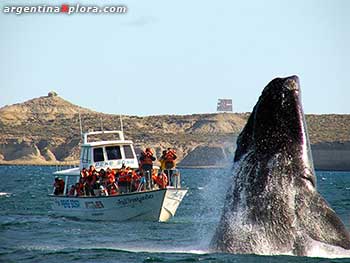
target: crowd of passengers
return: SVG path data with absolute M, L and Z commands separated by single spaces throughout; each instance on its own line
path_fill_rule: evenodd
M 92 164 L 89 169 L 83 168 L 80 173 L 79 182 L 71 186 L 67 193 L 68 196 L 99 196 L 116 195 L 123 193 L 148 190 L 153 189 L 161 189 L 165 188 L 169 185 L 173 185 L 179 187 L 178 171 L 175 169 L 177 156 L 175 150 L 169 148 L 163 151 L 159 159 L 160 165 L 160 169 L 157 174 L 157 170 L 153 169 L 153 163 L 157 160 L 154 156 L 153 152 L 150 148 L 146 148 L 141 154 L 139 160 L 139 169 L 134 170 L 124 164 L 122 165 L 121 169 L 114 170 L 110 168 L 97 170 Z M 56 177 L 54 185 L 54 195 L 63 195 L 65 183 L 62 178 Z

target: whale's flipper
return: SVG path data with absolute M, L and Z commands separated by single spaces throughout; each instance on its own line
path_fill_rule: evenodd
M 316 245 L 326 251 L 334 251 L 338 248 L 346 252 L 350 247 L 350 236 L 343 223 L 316 190 L 316 180 L 305 119 L 302 108 L 300 97 L 299 79 L 295 76 L 284 78 L 277 78 L 271 81 L 264 89 L 248 120 L 246 125 L 237 139 L 237 147 L 234 159 L 234 173 L 232 185 L 228 191 L 222 216 L 218 227 L 211 243 L 211 250 L 235 253 L 277 254 L 312 255 Z
M 298 204 L 296 208 L 296 214 L 299 215 L 298 219 L 301 228 L 305 230 L 305 234 L 306 234 L 314 240 L 323 242 L 332 245 L 341 247 L 345 249 L 350 249 L 350 241 L 349 234 L 344 225 L 334 211 L 330 208 L 328 204 L 320 194 L 316 193 L 316 194 L 307 196 L 305 195 L 299 195 L 297 198 L 296 204 Z M 308 201 L 304 200 L 309 197 Z M 308 206 L 305 204 L 311 204 Z

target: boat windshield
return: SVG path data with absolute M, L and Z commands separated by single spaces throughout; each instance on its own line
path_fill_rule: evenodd
M 106 151 L 108 160 L 113 160 L 122 159 L 121 153 L 120 146 L 108 146 L 107 148 L 106 146 Z
M 124 148 L 125 158 L 128 159 L 133 159 L 134 157 L 134 155 L 132 149 L 130 145 L 124 145 L 123 148 Z
M 94 161 L 97 162 L 104 161 L 103 150 L 102 148 L 94 148 L 93 151 Z

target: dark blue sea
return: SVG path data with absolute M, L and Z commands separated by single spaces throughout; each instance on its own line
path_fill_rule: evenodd
M 181 169 L 183 185 L 189 188 L 189 192 L 178 209 L 176 216 L 166 223 L 148 222 L 115 222 L 111 221 L 101 222 L 79 220 L 53 217 L 48 214 L 50 208 L 47 195 L 52 189 L 54 167 L 34 166 L 0 166 L 0 262 L 148 262 L 350 262 L 350 259 L 330 259 L 280 256 L 235 255 L 229 254 L 209 253 L 207 248 L 218 222 L 223 204 L 223 200 L 227 187 L 230 182 L 230 171 L 223 169 Z M 350 173 L 342 172 L 317 172 L 318 182 L 318 189 L 345 223 L 350 230 Z

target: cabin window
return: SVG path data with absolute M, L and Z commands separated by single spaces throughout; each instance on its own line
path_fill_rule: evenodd
M 134 155 L 132 149 L 130 145 L 124 145 L 123 148 L 124 148 L 125 158 L 128 159 L 133 159 L 134 157 Z
M 106 147 L 107 156 L 108 160 L 122 159 L 121 153 L 120 146 L 108 146 L 110 147 Z
M 87 147 L 83 147 L 82 150 L 82 161 L 83 163 L 87 163 L 88 161 L 88 153 L 89 149 Z
M 103 150 L 103 148 L 94 148 L 93 150 L 94 162 L 97 162 L 104 161 Z

